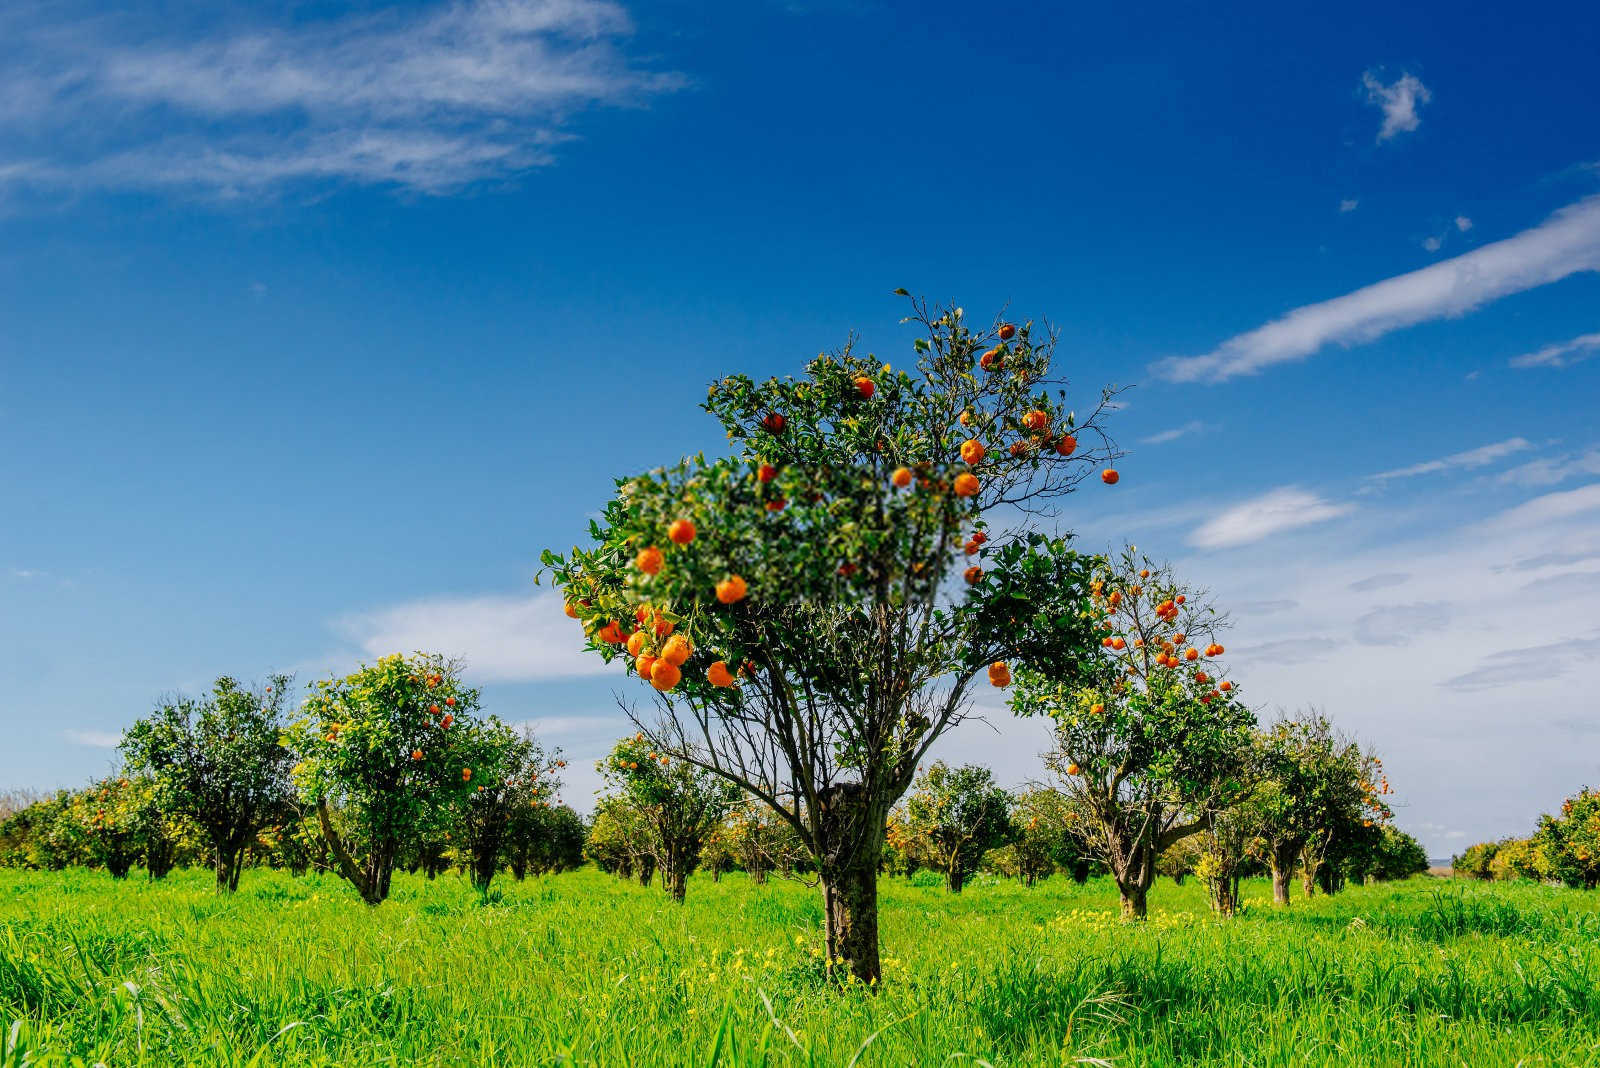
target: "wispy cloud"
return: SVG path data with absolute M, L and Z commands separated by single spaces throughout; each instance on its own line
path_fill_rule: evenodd
M 1340 200 L 1339 212 L 1344 213 L 1349 213 L 1355 211 L 1359 206 L 1359 200 L 1352 198 Z
M 1378 106 L 1383 115 L 1383 122 L 1377 137 L 1378 142 L 1391 140 L 1401 133 L 1415 131 L 1420 125 L 1419 108 L 1431 101 L 1432 93 L 1415 75 L 1404 74 L 1391 84 L 1385 85 L 1374 71 L 1363 73 L 1362 82 L 1368 103 Z
M 9 26 L 11 48 L 28 61 L 0 65 L 0 94 L 9 104 L 0 114 L 0 141 L 10 141 L 12 159 L 0 158 L 0 183 L 48 188 L 183 188 L 223 195 L 250 194 L 297 182 L 328 180 L 441 193 L 478 181 L 503 180 L 552 160 L 554 146 L 570 138 L 568 119 L 586 107 L 634 105 L 686 83 L 682 76 L 633 64 L 619 48 L 633 29 L 625 9 L 605 0 L 466 0 L 457 3 L 308 20 L 295 26 L 254 23 L 216 27 L 187 38 L 131 19 L 38 18 Z
M 1457 216 L 1454 221 L 1457 231 L 1463 233 L 1467 232 L 1473 228 L 1473 221 L 1469 218 L 1465 216 Z
M 1371 646 L 1402 646 L 1411 644 L 1421 634 L 1439 632 L 1447 629 L 1450 621 L 1450 605 L 1442 602 L 1431 602 L 1385 606 L 1368 612 L 1356 620 L 1354 638 L 1359 644 Z
M 1477 668 L 1445 680 L 1439 685 L 1457 691 L 1476 691 L 1524 684 L 1530 678 L 1546 679 L 1567 674 L 1571 670 L 1591 661 L 1600 648 L 1600 638 L 1574 638 L 1542 645 L 1505 650 L 1483 657 Z
M 421 650 L 462 657 L 473 679 L 486 681 L 525 681 L 601 674 L 609 670 L 599 658 L 585 653 L 583 636 L 577 623 L 564 615 L 561 598 L 552 592 L 525 596 L 446 597 L 410 602 L 348 616 L 335 622 L 335 630 L 370 657 Z
M 1532 444 L 1520 436 L 1456 453 L 1445 457 L 1376 474 L 1369 477 L 1371 482 L 1381 483 L 1391 480 L 1454 470 L 1470 470 L 1489 465 L 1516 453 L 1532 448 Z
M 1535 460 L 1510 469 L 1500 475 L 1498 481 L 1509 484 L 1537 487 L 1554 485 L 1571 478 L 1587 475 L 1600 475 L 1600 448 L 1592 448 L 1585 452 Z
M 1304 306 L 1258 328 L 1230 339 L 1207 355 L 1166 359 L 1152 369 L 1172 381 L 1222 380 L 1259 371 L 1268 366 L 1305 359 L 1332 343 L 1348 346 L 1371 341 L 1395 330 L 1437 319 L 1462 316 L 1494 300 L 1563 279 L 1577 272 L 1600 270 L 1600 196 L 1591 196 L 1560 210 L 1539 225 L 1514 236 L 1406 274 L 1400 275 L 1321 303 Z
M 98 730 L 72 729 L 64 729 L 61 734 L 68 740 L 79 745 L 95 748 L 116 748 L 121 742 L 122 737 L 120 733 Z
M 1559 522 L 1600 510 L 1600 481 L 1573 490 L 1551 493 L 1536 497 L 1499 514 L 1486 521 L 1486 526 L 1492 529 L 1513 530 Z
M 1352 505 L 1332 502 L 1298 487 L 1291 486 L 1274 490 L 1234 506 L 1204 523 L 1192 532 L 1188 540 L 1193 546 L 1210 549 L 1235 547 L 1256 542 L 1276 534 L 1328 521 L 1352 511 Z
M 1180 426 L 1156 433 L 1147 437 L 1140 439 L 1141 444 L 1153 445 L 1167 443 L 1206 429 L 1208 425 L 1204 421 L 1194 420 Z
M 1384 572 L 1348 583 L 1347 588 L 1353 592 L 1369 592 L 1402 584 L 1408 581 L 1412 576 L 1406 572 Z
M 1563 368 L 1600 355 L 1600 333 L 1592 333 L 1579 336 L 1566 342 L 1550 345 L 1529 353 L 1510 359 L 1510 367 L 1522 369 L 1537 367 Z

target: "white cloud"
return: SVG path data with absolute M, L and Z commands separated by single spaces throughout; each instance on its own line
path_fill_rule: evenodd
M 1473 223 L 1471 219 L 1465 216 L 1457 216 L 1454 221 L 1456 227 L 1458 231 L 1464 233 L 1472 229 Z
M 1546 346 L 1538 350 L 1512 358 L 1509 365 L 1514 368 L 1550 367 L 1563 368 L 1600 355 L 1600 333 L 1591 333 L 1574 338 L 1566 342 Z
M 584 639 L 578 623 L 564 615 L 562 598 L 553 592 L 526 596 L 445 597 L 416 601 L 347 616 L 335 623 L 335 630 L 372 658 L 399 652 L 427 651 L 462 657 L 472 679 L 492 682 L 523 681 L 595 675 L 613 671 L 597 656 L 584 652 Z
M 1191 533 L 1188 540 L 1191 545 L 1209 549 L 1233 547 L 1253 543 L 1279 533 L 1331 520 L 1352 511 L 1352 506 L 1328 501 L 1311 492 L 1292 486 L 1277 489 L 1234 506 L 1204 523 Z
M 1385 572 L 1348 583 L 1346 588 L 1353 592 L 1369 592 L 1403 584 L 1411 578 L 1410 572 Z
M 1600 481 L 1569 491 L 1551 493 L 1536 497 L 1500 514 L 1491 522 L 1498 526 L 1509 529 L 1558 522 L 1600 510 Z
M 1149 445 L 1162 444 L 1170 442 L 1191 434 L 1205 430 L 1209 424 L 1199 420 L 1193 420 L 1178 427 L 1165 430 L 1141 439 L 1139 443 Z
M 1571 478 L 1586 475 L 1600 475 L 1600 448 L 1591 448 L 1586 452 L 1536 460 L 1517 466 L 1501 474 L 1498 480 L 1503 483 L 1535 487 L 1554 485 Z
M 113 732 L 97 730 L 66 729 L 61 732 L 67 740 L 79 745 L 96 748 L 115 748 L 121 743 L 122 737 L 120 732 Z
M 1340 203 L 1339 209 L 1341 213 L 1349 213 L 1357 210 L 1360 202 L 1356 199 L 1343 199 Z
M 1389 480 L 1460 469 L 1474 469 L 1494 463 L 1508 456 L 1532 448 L 1531 443 L 1519 436 L 1460 452 L 1438 459 L 1380 473 L 1370 476 L 1370 480 L 1381 483 Z
M 1438 236 L 1432 236 L 1425 238 L 1422 242 L 1422 247 L 1428 251 L 1438 251 L 1442 247 L 1443 239 Z
M 584 107 L 634 105 L 686 83 L 681 76 L 636 67 L 618 49 L 633 27 L 623 7 L 605 0 L 467 0 L 459 3 L 304 20 L 297 25 L 232 26 L 187 39 L 124 20 L 84 19 L 12 27 L 12 38 L 29 57 L 0 78 L 0 97 L 12 105 L 0 114 L 0 134 L 30 158 L 0 162 L 0 182 L 62 188 L 187 188 L 225 195 L 250 194 L 298 181 L 331 180 L 440 193 L 474 182 L 505 179 L 552 160 L 553 147 L 568 138 L 566 119 Z
M 1496 299 L 1560 280 L 1578 272 L 1600 270 L 1600 196 L 1591 196 L 1560 210 L 1539 225 L 1514 236 L 1406 274 L 1397 276 L 1330 300 L 1299 308 L 1254 330 L 1229 339 L 1208 355 L 1162 360 L 1152 370 L 1173 381 L 1218 380 L 1256 372 L 1274 364 L 1303 360 L 1331 343 L 1349 346 L 1373 340 L 1395 330 L 1436 319 L 1462 316 Z
M 1378 142 L 1389 140 L 1401 133 L 1415 131 L 1421 123 L 1417 108 L 1431 101 L 1431 93 L 1421 81 L 1411 74 L 1404 74 L 1392 84 L 1385 86 L 1373 71 L 1363 74 L 1362 81 L 1368 102 L 1380 108 L 1383 114 L 1383 122 L 1377 137 Z

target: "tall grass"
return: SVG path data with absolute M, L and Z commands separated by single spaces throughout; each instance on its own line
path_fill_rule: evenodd
M 1248 887 L 1246 914 L 1226 924 L 1210 918 L 1198 885 L 1157 887 L 1151 923 L 1132 928 L 1117 921 L 1114 888 L 1054 880 L 1030 889 L 983 879 L 960 896 L 886 880 L 882 899 L 887 980 L 879 992 L 828 988 L 819 959 L 821 913 L 815 892 L 780 880 L 758 888 L 738 876 L 693 880 L 686 906 L 590 870 L 538 880 L 497 882 L 498 898 L 485 902 L 460 880 L 399 879 L 391 901 L 370 909 L 338 880 L 249 871 L 235 899 L 216 898 L 206 872 L 178 872 L 162 885 L 88 872 L 0 874 L 0 1068 L 30 1064 L 185 1065 L 351 1064 L 882 1065 L 1114 1063 L 1132 1065 L 1600 1064 L 1600 896 L 1529 886 L 1443 884 L 1430 880 L 1361 889 L 1272 911 L 1264 885 Z

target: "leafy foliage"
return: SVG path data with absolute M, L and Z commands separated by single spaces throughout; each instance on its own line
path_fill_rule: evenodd
M 926 853 L 932 865 L 945 876 L 947 888 L 959 893 L 968 878 L 977 871 L 984 854 L 1004 842 L 1009 831 L 1010 795 L 995 784 L 992 770 L 973 765 L 952 768 L 942 761 L 936 761 L 919 776 L 905 802 L 911 833 L 926 842 Z

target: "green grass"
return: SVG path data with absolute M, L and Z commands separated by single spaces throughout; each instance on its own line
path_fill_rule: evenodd
M 249 870 L 234 900 L 213 895 L 208 872 L 178 872 L 161 885 L 89 872 L 0 874 L 0 1068 L 30 1064 L 665 1065 L 883 1065 L 1116 1063 L 1126 1065 L 1479 1065 L 1600 1064 L 1600 895 L 1521 885 L 1462 885 L 1422 879 L 1269 909 L 1263 884 L 1247 888 L 1248 914 L 1223 924 L 1208 916 L 1200 886 L 1163 883 L 1152 893 L 1152 922 L 1137 928 L 1117 923 L 1115 890 L 1103 880 L 1079 888 L 1059 878 L 1032 889 L 983 879 L 955 899 L 941 889 L 885 880 L 882 902 L 887 979 L 880 993 L 826 988 L 816 955 L 821 917 L 817 893 L 795 883 L 694 879 L 686 906 L 591 870 L 526 882 L 496 881 L 501 899 L 485 905 L 462 881 L 401 878 L 389 903 L 369 909 L 340 881 Z

